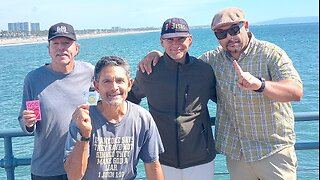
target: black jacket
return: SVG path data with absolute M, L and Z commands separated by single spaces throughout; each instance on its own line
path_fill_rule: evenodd
M 149 109 L 156 123 L 162 139 L 165 150 L 160 156 L 160 163 L 169 166 L 177 168 L 185 168 L 206 163 L 212 161 L 216 154 L 213 137 L 207 105 L 209 98 L 216 102 L 215 80 L 214 73 L 210 65 L 187 54 L 186 64 L 181 64 L 174 61 L 166 54 L 164 55 L 153 69 L 153 71 L 150 75 L 137 71 L 136 77 L 132 89 L 129 93 L 128 100 L 139 104 L 142 98 L 147 97 Z

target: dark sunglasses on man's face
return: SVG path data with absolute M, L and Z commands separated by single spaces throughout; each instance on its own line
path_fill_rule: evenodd
M 228 33 L 232 36 L 238 35 L 240 33 L 240 29 L 241 29 L 244 23 L 242 22 L 236 25 L 231 26 L 229 29 L 224 30 L 220 30 L 214 31 L 214 33 L 218 40 L 221 40 L 226 38 L 227 37 L 227 33 Z

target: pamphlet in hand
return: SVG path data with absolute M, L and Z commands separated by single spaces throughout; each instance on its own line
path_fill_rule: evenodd
M 31 101 L 26 101 L 26 104 L 27 110 L 33 110 L 36 116 L 37 121 L 38 120 L 41 120 L 41 116 L 40 105 L 40 101 L 38 100 L 33 100 Z

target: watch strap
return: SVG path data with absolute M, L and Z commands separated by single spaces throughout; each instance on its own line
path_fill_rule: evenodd
M 80 140 L 83 141 L 90 141 L 91 138 L 89 137 L 84 137 L 82 135 Z
M 82 141 L 86 142 L 90 141 L 91 138 L 90 137 L 86 137 L 82 136 L 80 132 L 78 132 L 77 135 L 77 141 Z
M 257 78 L 261 81 L 261 85 L 259 89 L 253 91 L 258 92 L 260 93 L 264 91 L 265 87 L 265 79 L 261 77 L 259 77 Z

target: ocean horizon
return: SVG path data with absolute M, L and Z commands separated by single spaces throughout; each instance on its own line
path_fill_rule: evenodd
M 93 38 L 109 36 L 125 35 L 129 34 L 133 34 L 153 32 L 161 32 L 161 27 L 155 28 L 157 27 L 140 27 L 138 28 L 122 28 L 117 31 L 112 31 L 112 29 L 99 29 L 79 30 L 75 30 L 77 35 L 78 40 L 80 39 Z M 39 36 L 40 35 L 28 34 L 30 35 L 16 36 L 12 37 L 0 36 L 0 46 L 9 46 L 22 45 L 38 43 L 47 43 L 47 35 Z M 298 17 L 282 18 L 261 22 L 257 22 L 249 25 L 252 26 L 262 26 L 279 25 L 298 24 L 302 24 L 319 23 L 319 16 L 307 16 L 305 17 Z M 199 25 L 195 26 L 188 27 L 191 29 L 210 28 L 210 25 Z M 40 30 L 41 34 L 45 33 L 48 30 Z
M 301 101 L 292 103 L 294 112 L 319 112 L 319 22 L 315 23 L 287 24 L 276 24 L 268 25 L 250 26 L 250 30 L 257 39 L 264 40 L 274 43 L 286 51 L 300 75 L 303 82 L 304 90 L 304 95 Z M 0 130 L 16 128 L 20 128 L 17 119 L 21 104 L 23 80 L 26 74 L 30 71 L 41 66 L 50 61 L 46 42 L 27 44 L 0 46 L 0 54 L 1 74 L 0 89 L 1 125 Z M 118 55 L 128 60 L 131 66 L 131 71 L 134 78 L 138 62 L 150 51 L 155 49 L 162 50 L 159 39 L 161 33 L 157 31 L 155 32 L 149 32 L 98 37 L 84 38 L 79 39 L 80 48 L 80 52 L 76 59 L 92 63 L 93 65 L 102 57 L 108 55 Z M 319 150 L 301 150 L 297 151 L 298 163 L 298 179 L 319 179 Z M 214 49 L 218 44 L 211 29 L 207 27 L 190 28 L 193 39 L 193 43 L 189 51 L 190 55 L 197 57 L 207 51 Z M 311 122 L 299 122 L 295 123 L 295 127 L 297 138 L 297 142 L 302 142 L 319 141 L 319 121 Z M 33 137 L 13 138 L 13 150 L 15 158 L 30 158 L 33 150 Z M 223 173 L 214 177 L 219 180 L 229 179 L 225 163 L 225 157 L 222 155 L 217 155 L 215 162 L 215 173 Z M 15 169 L 15 179 L 30 179 L 30 166 L 20 166 Z M 211 116 L 215 116 L 215 104 L 210 101 L 209 106 Z M 4 158 L 3 139 L 0 139 L 0 158 Z M 138 168 L 138 177 L 145 177 L 143 165 Z M 0 179 L 5 179 L 6 175 L 5 170 L 0 168 Z M 140 105 L 147 108 L 145 99 Z

